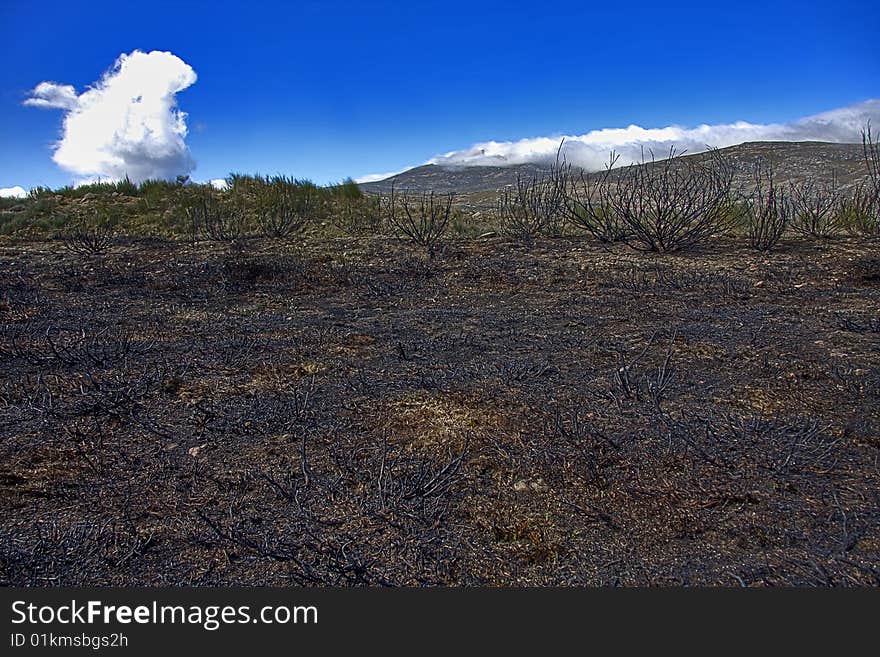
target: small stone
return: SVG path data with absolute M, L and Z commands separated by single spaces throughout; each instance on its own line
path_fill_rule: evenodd
M 188 450 L 188 454 L 192 457 L 197 457 L 202 450 L 207 447 L 207 443 L 194 447 L 193 447 Z

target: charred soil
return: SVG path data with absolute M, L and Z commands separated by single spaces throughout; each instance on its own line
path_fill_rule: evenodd
M 866 241 L 789 242 L 771 254 L 759 255 L 735 240 L 721 240 L 688 255 L 651 256 L 559 238 L 526 246 L 499 240 L 454 243 L 429 260 L 396 240 L 365 238 L 291 246 L 257 239 L 230 246 L 152 241 L 118 243 L 102 257 L 67 253 L 54 241 L 4 244 L 0 256 L 0 583 L 11 585 L 672 585 L 877 585 L 880 581 L 880 248 Z

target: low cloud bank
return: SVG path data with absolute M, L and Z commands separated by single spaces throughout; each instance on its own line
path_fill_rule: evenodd
M 20 186 L 15 186 L 11 187 L 5 188 L 0 188 L 0 197 L 10 198 L 23 198 L 27 197 L 28 193 L 25 189 Z
M 469 148 L 435 156 L 424 163 L 448 166 L 507 166 L 525 163 L 549 163 L 555 160 L 560 143 L 564 139 L 563 154 L 567 162 L 591 170 L 601 170 L 608 161 L 610 150 L 620 154 L 619 165 L 626 165 L 640 160 L 642 152 L 652 150 L 657 157 L 663 157 L 673 145 L 678 152 L 698 153 L 713 147 L 721 148 L 751 141 L 821 141 L 843 143 L 859 141 L 861 128 L 869 121 L 880 125 L 880 100 L 875 99 L 785 123 L 757 124 L 740 121 L 728 124 L 702 125 L 692 128 L 677 126 L 650 128 L 633 125 L 623 128 L 610 128 L 595 130 L 579 135 L 560 135 L 522 139 L 518 141 L 488 141 L 475 144 Z M 361 177 L 358 182 L 376 181 L 395 174 L 381 174 Z
M 408 169 L 401 169 L 401 170 L 390 172 L 378 174 L 370 174 L 356 178 L 354 179 L 356 183 L 364 183 L 375 182 L 383 180 L 399 174 Z

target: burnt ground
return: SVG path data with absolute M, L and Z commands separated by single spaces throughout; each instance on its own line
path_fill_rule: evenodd
M 499 241 L 455 243 L 430 263 L 403 243 L 376 238 L 290 246 L 254 241 L 240 247 L 149 241 L 121 243 L 100 259 L 65 252 L 57 242 L 5 243 L 0 249 L 0 583 L 17 585 L 442 584 L 483 585 L 877 585 L 880 581 L 880 249 L 875 241 L 791 242 L 771 255 L 759 255 L 730 240 L 690 255 L 656 257 L 560 239 L 527 246 Z

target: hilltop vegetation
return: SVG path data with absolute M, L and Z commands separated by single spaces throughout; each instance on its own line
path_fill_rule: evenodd
M 208 202 L 213 212 L 211 217 L 200 216 L 202 221 L 238 222 L 241 236 L 258 234 L 262 228 L 261 221 L 276 210 L 292 215 L 300 215 L 303 222 L 318 226 L 331 219 L 338 220 L 362 211 L 365 196 L 351 180 L 332 186 L 320 187 L 310 181 L 278 176 L 262 176 L 230 174 L 221 190 L 207 184 L 194 184 L 185 179 L 174 182 L 149 180 L 138 184 L 128 181 L 97 183 L 55 190 L 39 187 L 31 190 L 27 199 L 0 199 L 0 234 L 45 237 L 61 236 L 65 228 L 80 226 L 108 226 L 122 235 L 193 239 L 193 230 L 208 231 L 208 225 L 194 226 L 193 209 Z
M 71 238 L 89 232 L 195 241 L 202 239 L 225 241 L 255 238 L 285 239 L 305 235 L 329 237 L 347 235 L 403 236 L 431 250 L 447 238 L 475 237 L 494 231 L 527 240 L 540 236 L 592 237 L 603 243 L 620 241 L 640 250 L 663 251 L 687 248 L 723 234 L 745 235 L 756 249 L 768 250 L 788 233 L 828 239 L 842 234 L 868 236 L 880 233 L 880 187 L 877 161 L 878 143 L 867 127 L 862 145 L 790 144 L 752 144 L 691 156 L 671 152 L 656 161 L 652 155 L 639 165 L 614 167 L 613 153 L 607 171 L 589 174 L 560 162 L 550 167 L 513 168 L 505 175 L 513 181 L 492 192 L 446 193 L 394 187 L 394 181 L 364 186 L 377 192 L 367 192 L 350 180 L 324 188 L 304 179 L 231 174 L 223 189 L 179 182 L 147 181 L 137 185 L 127 180 L 51 190 L 37 187 L 26 200 L 4 199 L 0 205 L 0 235 Z

